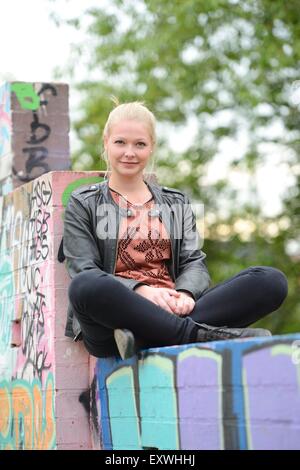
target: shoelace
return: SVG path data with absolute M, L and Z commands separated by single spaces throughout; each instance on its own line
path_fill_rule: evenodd
M 224 336 L 228 338 L 236 337 L 240 337 L 240 333 L 236 332 L 234 332 L 231 330 L 227 330 L 220 327 L 215 330 L 209 331 L 207 332 L 210 333 L 212 333 L 213 337 L 215 333 L 215 335 L 218 339 L 220 336 L 224 337 Z
M 199 324 L 200 328 L 204 330 L 203 332 L 205 337 L 208 339 L 220 339 L 220 337 L 225 337 L 230 338 L 234 337 L 236 338 L 240 337 L 240 333 L 238 332 L 234 332 L 230 329 L 226 330 L 227 326 L 217 327 L 212 327 L 205 324 Z

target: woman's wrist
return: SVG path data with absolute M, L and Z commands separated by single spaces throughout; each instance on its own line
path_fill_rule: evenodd
M 176 291 L 182 293 L 186 295 L 194 300 L 194 297 L 192 293 L 188 291 L 184 290 L 178 290 Z
M 134 289 L 135 292 L 140 293 L 147 291 L 150 286 L 149 286 L 145 284 L 138 284 Z

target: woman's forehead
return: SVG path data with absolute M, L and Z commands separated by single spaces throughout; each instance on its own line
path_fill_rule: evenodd
M 149 138 L 150 134 L 145 123 L 139 122 L 135 120 L 122 120 L 112 125 L 111 130 L 111 135 L 115 135 L 117 134 L 120 136 L 133 136 L 137 138 Z

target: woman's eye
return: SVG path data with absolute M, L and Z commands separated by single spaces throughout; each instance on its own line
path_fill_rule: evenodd
M 140 146 L 143 146 L 143 148 L 146 144 L 143 142 L 138 142 L 139 147 Z
M 122 140 L 119 140 L 115 141 L 115 143 L 123 143 L 123 141 Z

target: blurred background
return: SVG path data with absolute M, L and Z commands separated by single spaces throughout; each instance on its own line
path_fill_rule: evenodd
M 288 276 L 289 296 L 280 310 L 258 323 L 277 333 L 300 331 L 300 80 L 300 25 L 299 18 L 300 0 L 147 0 L 10 0 L 1 6 L 0 46 L 1 50 L 0 80 L 45 81 L 62 81 L 70 84 L 70 101 L 72 165 L 74 170 L 105 169 L 105 163 L 99 159 L 102 149 L 101 136 L 106 119 L 113 106 L 109 95 L 116 95 L 120 101 L 143 100 L 156 116 L 158 123 L 158 143 L 156 153 L 156 172 L 159 183 L 180 189 L 187 193 L 195 203 L 202 202 L 205 206 L 205 223 L 201 224 L 208 267 L 215 285 L 244 268 L 254 265 L 276 266 Z

